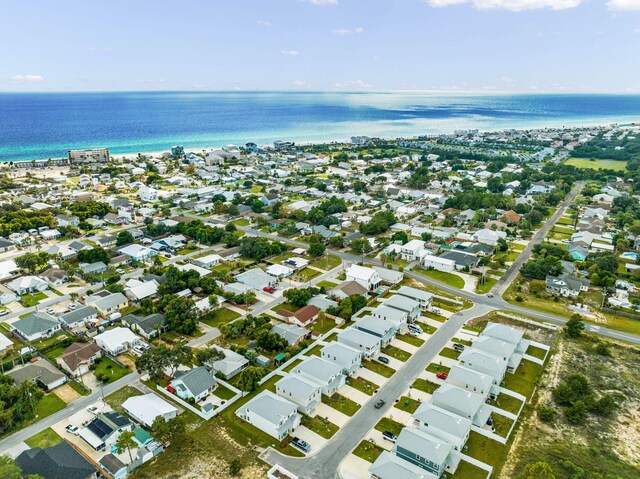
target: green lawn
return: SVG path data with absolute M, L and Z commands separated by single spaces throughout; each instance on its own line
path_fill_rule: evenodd
M 131 372 L 128 368 L 120 365 L 110 358 L 104 357 L 99 359 L 96 369 L 94 370 L 94 374 L 98 379 L 101 375 L 104 379 L 102 381 L 106 384 L 113 382 L 125 376 Z
M 376 361 L 367 360 L 362 361 L 362 365 L 366 368 L 384 377 L 389 378 L 395 373 L 395 369 L 383 364 Z
M 462 344 L 466 346 L 470 346 L 472 345 L 472 341 L 470 340 L 465 340 L 455 337 L 451 340 L 455 343 L 457 343 Z
M 451 286 L 460 289 L 464 288 L 464 281 L 461 277 L 451 273 L 434 270 L 414 270 L 418 273 Z
M 228 388 L 223 385 L 219 384 L 215 389 L 213 392 L 213 394 L 221 399 L 226 400 L 232 399 L 236 394 L 232 390 Z
M 412 414 L 417 410 L 421 403 L 414 399 L 410 398 L 406 396 L 402 396 L 394 406 L 399 409 Z
M 381 352 L 400 361 L 405 362 L 411 357 L 411 354 L 408 352 L 393 346 L 389 345 L 383 348 Z
M 361 377 L 351 377 L 346 380 L 351 387 L 371 396 L 375 391 L 379 389 L 379 386 L 370 381 L 367 380 Z
M 332 255 L 325 255 L 322 257 L 318 258 L 311 261 L 310 266 L 324 270 L 329 271 L 333 269 L 342 264 L 342 260 L 338 256 Z
M 212 327 L 219 327 L 223 324 L 225 324 L 234 320 L 242 315 L 237 312 L 227 308 L 220 308 L 212 313 L 208 314 L 203 318 L 202 322 Z
M 317 416 L 315 417 L 311 417 L 303 414 L 301 424 L 322 437 L 326 439 L 330 439 L 339 430 L 338 426 Z
M 397 436 L 399 435 L 404 426 L 404 425 L 398 422 L 393 420 L 386 417 L 384 417 L 376 424 L 375 429 L 382 432 L 388 431 Z
M 512 374 L 508 372 L 505 376 L 505 388 L 523 395 L 529 398 L 532 393 L 542 370 L 542 366 L 525 359 L 521 361 L 521 362 L 517 370 Z
M 435 333 L 436 329 L 435 327 L 424 322 L 420 321 L 419 320 L 419 325 L 426 334 L 431 334 Z
M 523 402 L 511 396 L 504 394 L 499 394 L 494 403 L 493 404 L 494 406 L 517 415 Z
M 305 281 L 309 281 L 318 276 L 322 274 L 322 273 L 316 270 L 306 267 L 296 273 L 299 276 L 304 277 Z
M 352 416 L 360 409 L 360 405 L 352 400 L 345 397 L 337 393 L 330 397 L 323 395 L 322 400 L 324 403 L 348 416 Z
M 430 319 L 443 323 L 446 321 L 446 317 L 445 317 L 441 315 L 437 314 L 428 311 L 424 311 L 422 315 Z
M 68 337 L 68 335 L 64 334 L 59 334 L 51 337 L 36 341 L 32 342 L 32 346 L 39 350 L 49 347 L 56 344 L 60 342 Z
M 543 349 L 530 345 L 527 350 L 526 353 L 527 355 L 535 357 L 535 358 L 543 360 L 544 359 L 547 352 Z
M 67 383 L 72 389 L 82 396 L 90 395 L 91 391 L 88 387 L 83 386 L 79 381 L 81 381 L 81 378 L 77 381 L 73 380 L 69 380 Z
M 460 352 L 453 350 L 455 349 L 449 348 L 445 348 L 441 350 L 439 354 L 440 356 L 452 359 L 457 360 L 460 355 Z
M 504 445 L 494 440 L 480 434 L 471 430 L 467 444 L 468 450 L 464 453 L 476 459 L 491 465 L 496 465 L 496 458 L 503 458 L 510 445 Z
M 458 467 L 453 475 L 447 474 L 448 479 L 487 479 L 488 472 L 480 468 L 465 461 L 460 461 Z
M 483 283 L 478 282 L 475 292 L 478 294 L 484 294 L 490 291 L 496 283 L 497 281 L 495 278 L 486 276 Z
M 62 346 L 59 346 L 49 351 L 44 355 L 53 362 L 55 363 L 56 358 L 63 354 L 64 350 L 65 351 L 66 347 Z
M 36 419 L 40 420 L 66 407 L 66 403 L 56 395 L 52 393 L 50 393 L 43 396 L 43 397 L 35 406 Z
M 493 424 L 494 432 L 500 436 L 506 438 L 508 434 L 513 423 L 513 420 L 501 415 L 496 413 L 492 413 L 491 416 L 493 420 Z
M 423 339 L 409 335 L 410 334 L 400 334 L 396 335 L 396 339 L 398 339 L 402 341 L 417 347 L 419 347 L 423 345 L 425 341 Z
M 319 344 L 315 346 L 306 353 L 307 356 L 315 355 L 320 357 L 321 355 L 321 351 L 324 346 Z
M 427 366 L 426 370 L 433 373 L 444 372 L 448 374 L 450 370 L 450 368 L 445 366 L 434 363 L 431 363 Z
M 196 246 L 190 247 L 191 246 L 186 246 L 182 248 L 176 251 L 179 255 L 183 255 L 188 254 L 199 250 L 202 249 Z
M 295 312 L 298 311 L 299 307 L 293 305 L 287 302 L 284 302 L 271 308 L 272 311 L 276 312 L 279 310 L 283 309 L 291 312 Z
M 33 294 L 26 294 L 21 296 L 21 300 L 22 304 L 26 307 L 32 307 L 38 305 L 42 301 L 48 299 L 47 295 L 41 292 Z
M 432 395 L 434 391 L 439 388 L 439 385 L 421 378 L 418 378 L 413 382 L 412 387 L 421 391 L 425 392 Z
M 115 410 L 121 413 L 124 413 L 124 409 L 122 408 L 122 404 L 129 398 L 131 397 L 143 395 L 143 392 L 136 388 L 128 385 L 120 389 L 105 397 L 105 402 L 111 406 Z
M 270 262 L 274 263 L 278 263 L 278 264 L 292 257 L 297 256 L 292 252 L 288 251 L 288 252 L 283 253 L 274 257 L 269 259 Z
M 376 460 L 384 450 L 384 449 L 379 446 L 368 441 L 363 441 L 354 449 L 353 454 L 373 464 Z
M 323 280 L 323 281 L 318 282 L 316 286 L 319 288 L 323 287 L 328 290 L 333 288 L 338 285 L 337 284 L 327 280 Z
M 46 448 L 51 447 L 61 442 L 62 442 L 63 438 L 59 435 L 50 427 L 43 430 L 26 440 L 25 439 L 25 443 L 31 448 Z
M 600 169 L 609 169 L 622 172 L 626 171 L 627 162 L 625 161 L 612 160 L 598 159 L 576 158 L 572 158 L 565 161 L 564 164 L 577 167 L 577 168 Z
M 311 330 L 317 332 L 321 334 L 325 334 L 336 326 L 335 320 L 330 318 L 325 315 L 323 319 L 319 318 L 311 325 Z

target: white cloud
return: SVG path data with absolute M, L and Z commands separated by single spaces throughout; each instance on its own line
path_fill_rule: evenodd
M 366 89 L 370 89 L 372 86 L 362 80 L 353 80 L 351 81 L 346 81 L 335 83 L 334 86 L 337 89 L 355 90 Z
M 517 81 L 513 78 L 508 76 L 503 76 L 499 78 L 501 79 L 500 80 L 505 83 L 511 84 L 516 82 Z
M 44 77 L 42 75 L 28 74 L 22 75 L 18 74 L 10 78 L 10 82 L 13 83 L 23 84 L 28 83 L 39 83 L 44 81 Z
M 261 20 L 257 21 L 257 24 L 261 26 L 268 27 L 272 27 L 273 25 L 273 23 L 269 21 L 264 20 Z
M 107 53 L 112 51 L 112 48 L 110 47 L 89 47 L 88 50 L 89 52 L 98 53 Z
M 336 29 L 333 30 L 333 33 L 337 35 L 344 35 L 359 34 L 364 32 L 364 28 L 360 27 L 358 27 L 354 29 L 353 30 L 344 28 Z
M 607 7 L 611 10 L 618 11 L 633 11 L 640 10 L 640 0 L 609 0 L 607 3 Z
M 469 4 L 473 5 L 476 9 L 503 9 L 513 11 L 518 11 L 534 9 L 547 8 L 554 10 L 560 10 L 572 8 L 579 6 L 583 0 L 425 0 L 432 7 L 440 8 L 454 5 Z M 640 0 L 610 0 L 610 3 L 617 2 L 633 2 L 637 3 Z
M 137 78 L 136 83 L 141 84 L 161 84 L 166 82 L 166 80 L 161 78 L 157 79 L 138 79 Z
M 640 35 L 640 28 L 636 28 L 635 30 L 634 28 L 634 33 L 639 33 Z
M 308 83 L 306 81 L 302 80 L 296 80 L 292 82 L 292 86 L 297 89 L 304 89 L 309 87 Z
M 281 50 L 281 53 L 288 56 L 298 56 L 299 54 L 300 53 L 296 50 Z
M 310 3 L 316 5 L 336 5 L 338 4 L 338 0 L 308 0 L 309 2 Z

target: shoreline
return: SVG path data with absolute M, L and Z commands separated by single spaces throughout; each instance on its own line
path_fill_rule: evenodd
M 615 124 L 621 127 L 635 127 L 640 126 L 640 118 L 636 121 L 628 122 L 611 121 L 596 123 L 575 123 L 571 125 L 553 126 L 522 127 L 480 130 L 481 133 L 496 133 L 508 130 L 527 131 L 565 130 L 599 128 Z M 139 155 L 160 156 L 169 152 L 172 145 L 168 145 L 166 150 L 140 151 L 130 151 L 122 153 L 110 153 L 111 158 L 133 160 Z M 15 167 L 21 168 L 19 165 L 31 162 L 45 162 L 49 160 L 58 161 L 66 159 L 66 157 L 50 157 L 46 158 L 15 159 L 0 159 L 0 168 L 6 169 L 9 163 L 13 163 Z M 446 135 L 452 132 L 442 132 L 435 133 L 428 133 L 391 137 L 372 134 L 355 133 L 351 136 L 363 136 L 378 137 L 388 141 L 402 139 L 416 139 L 420 136 Z M 284 141 L 294 141 L 296 145 L 309 146 L 307 145 L 336 143 L 340 144 L 351 143 L 351 139 L 325 139 L 296 141 L 287 139 L 284 135 L 280 139 Z M 197 153 L 210 150 L 221 149 L 229 145 L 242 146 L 231 143 L 225 145 L 196 147 L 189 148 L 185 146 L 185 153 Z M 258 144 L 259 148 L 268 147 L 273 147 L 272 143 Z M 106 148 L 110 150 L 110 146 L 95 146 L 85 148 Z M 475 128 L 459 128 L 462 130 Z M 173 144 L 179 144 L 182 142 L 174 142 Z

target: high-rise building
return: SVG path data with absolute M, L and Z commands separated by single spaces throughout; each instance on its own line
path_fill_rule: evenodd
M 109 160 L 109 152 L 107 148 L 95 148 L 93 149 L 73 150 L 69 150 L 68 153 L 69 162 L 73 164 L 88 163 L 107 163 Z

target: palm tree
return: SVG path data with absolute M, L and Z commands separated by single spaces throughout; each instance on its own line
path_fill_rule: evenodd
M 133 438 L 134 437 L 134 433 L 130 431 L 126 431 L 121 433 L 116 443 L 116 445 L 118 452 L 122 452 L 125 448 L 128 451 L 131 463 L 133 461 L 131 453 L 131 447 L 135 447 L 136 443 Z

